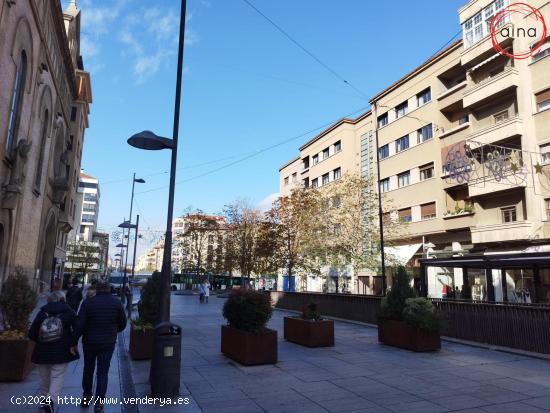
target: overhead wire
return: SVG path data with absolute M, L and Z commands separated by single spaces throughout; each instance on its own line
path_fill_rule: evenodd
M 364 98 L 368 99 L 368 96 L 364 93 L 358 88 L 315 55 L 292 36 L 272 19 L 269 17 L 255 6 L 248 0 L 242 0 L 246 4 L 258 14 L 262 17 L 274 27 L 282 34 L 305 53 L 308 55 L 326 70 L 338 79 L 351 88 L 357 93 Z
M 320 130 L 329 127 L 342 118 L 337 119 L 304 132 L 255 151 L 236 160 L 227 164 L 183 180 L 176 182 L 176 185 L 192 181 L 199 178 L 206 176 L 225 169 L 240 163 L 283 145 L 295 140 L 303 137 Z M 162 190 L 168 188 L 168 184 L 164 186 L 155 188 L 135 193 L 138 195 Z M 367 106 L 359 109 L 344 116 L 345 119 L 358 113 L 363 112 L 371 106 Z

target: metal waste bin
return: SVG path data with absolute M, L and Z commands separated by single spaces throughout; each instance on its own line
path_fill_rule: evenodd
M 153 397 L 174 397 L 179 395 L 180 383 L 181 357 L 181 326 L 170 322 L 162 322 L 155 327 L 154 348 L 150 373 L 151 391 Z

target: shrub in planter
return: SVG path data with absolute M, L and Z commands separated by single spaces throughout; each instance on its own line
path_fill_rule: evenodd
M 312 302 L 303 309 L 301 317 L 284 317 L 284 336 L 286 340 L 309 347 L 319 347 L 334 346 L 334 322 L 331 320 L 322 319 L 316 304 Z
M 10 276 L 5 282 L 0 297 L 0 309 L 3 321 L 3 331 L 0 335 L 0 381 L 19 381 L 24 379 L 29 373 L 32 368 L 31 357 L 34 343 L 26 337 L 31 314 L 37 303 L 37 293 L 30 288 L 27 275 L 22 270 L 18 269 L 15 274 Z
M 221 350 L 224 355 L 244 365 L 270 364 L 277 362 L 277 331 L 266 328 L 267 323 L 271 317 L 273 311 L 269 294 L 252 290 L 239 289 L 232 291 L 223 308 L 223 315 L 229 325 L 222 326 L 221 337 Z
M 138 304 L 138 311 L 139 317 L 131 322 L 130 341 L 129 347 L 131 357 L 136 360 L 152 359 L 154 344 L 154 326 L 159 322 L 159 307 L 161 283 L 161 274 L 158 272 L 154 272 L 151 277 L 142 288 L 140 300 Z
M 440 337 L 439 333 L 441 324 L 439 314 L 431 302 L 424 298 L 417 298 L 409 283 L 409 277 L 404 267 L 399 267 L 393 287 L 382 302 L 378 325 L 378 331 L 379 341 L 385 344 L 416 351 L 432 351 L 440 348 Z
M 154 325 L 138 317 L 131 322 L 130 339 L 129 349 L 132 359 L 137 360 L 147 360 L 152 358 L 152 356 L 154 345 Z

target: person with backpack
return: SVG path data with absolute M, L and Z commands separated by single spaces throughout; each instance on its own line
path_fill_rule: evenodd
M 111 295 L 111 288 L 109 282 L 98 281 L 96 285 L 96 295 L 83 301 L 79 309 L 77 325 L 76 341 L 72 344 L 76 345 L 81 335 L 82 337 L 84 360 L 84 368 L 82 381 L 83 395 L 82 407 L 88 407 L 94 401 L 94 413 L 103 412 L 102 400 L 105 398 L 108 384 L 108 373 L 117 338 L 117 333 L 125 329 L 127 322 L 125 311 L 120 299 Z M 93 398 L 93 378 L 97 363 L 95 398 Z
M 47 300 L 47 304 L 42 307 L 36 316 L 29 330 L 28 337 L 36 343 L 32 355 L 32 362 L 38 366 L 40 387 L 41 394 L 46 397 L 46 402 L 43 406 L 44 412 L 53 413 L 54 407 L 63 385 L 64 379 L 69 363 L 80 358 L 73 344 L 75 338 L 77 315 L 65 301 L 65 294 L 58 289 L 49 293 Z
M 77 278 L 73 278 L 71 287 L 67 290 L 66 297 L 67 303 L 76 313 L 83 298 L 82 289 L 79 286 L 79 282 Z

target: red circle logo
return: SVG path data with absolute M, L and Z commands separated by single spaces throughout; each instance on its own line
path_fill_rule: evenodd
M 491 38 L 494 49 L 500 54 L 507 56 L 513 59 L 526 59 L 537 53 L 540 48 L 545 42 L 547 35 L 547 27 L 543 16 L 539 9 L 525 3 L 518 2 L 510 5 L 497 12 L 491 21 L 490 28 Z M 541 32 L 540 38 L 535 45 L 524 51 L 515 51 L 512 53 L 504 49 L 497 40 L 496 36 L 500 33 L 502 37 L 513 38 L 521 36 L 531 38 L 533 37 L 538 38 L 537 33 Z M 523 27 L 505 26 L 504 23 L 509 20 L 511 16 L 518 14 L 522 16 L 527 27 Z

